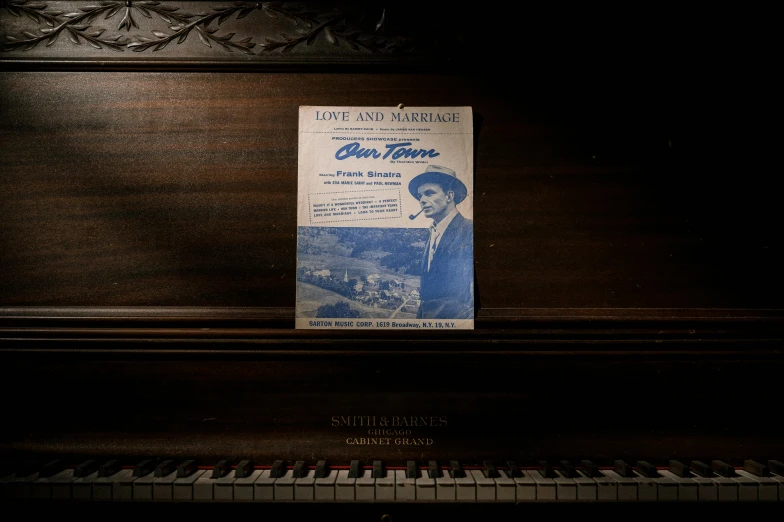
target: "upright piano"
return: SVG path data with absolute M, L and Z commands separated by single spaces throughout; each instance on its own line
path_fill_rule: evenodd
M 517 7 L 358 2 L 7 1 L 0 4 L 0 361 L 3 368 L 0 494 L 11 503 L 59 508 L 180 506 L 184 509 L 356 515 L 358 519 L 409 520 L 417 516 L 552 513 L 566 505 L 580 513 L 591 505 L 660 506 L 674 503 L 719 509 L 784 502 L 784 438 L 781 434 L 783 296 L 780 204 L 765 158 L 728 139 L 743 129 L 732 101 L 692 66 L 693 41 L 659 14 L 622 26 Z M 475 329 L 468 331 L 295 330 L 298 106 L 399 106 L 472 106 L 475 125 Z

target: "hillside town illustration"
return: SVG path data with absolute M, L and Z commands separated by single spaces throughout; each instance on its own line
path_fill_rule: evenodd
M 418 272 L 422 249 L 426 243 L 426 238 L 421 231 L 393 231 L 369 240 L 367 230 L 360 241 L 352 235 L 352 231 L 344 229 L 306 229 L 302 228 L 298 240 L 299 248 L 297 268 L 297 316 L 303 317 L 341 318 L 345 317 L 368 318 L 415 318 L 420 304 L 419 282 L 420 278 Z

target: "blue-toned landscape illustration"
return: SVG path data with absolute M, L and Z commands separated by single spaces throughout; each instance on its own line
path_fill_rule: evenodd
M 423 251 L 429 240 L 429 229 L 413 228 L 315 227 L 298 227 L 296 317 L 307 318 L 415 318 L 419 307 L 420 274 Z

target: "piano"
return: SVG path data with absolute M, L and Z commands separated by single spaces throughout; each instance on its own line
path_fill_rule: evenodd
M 565 460 L 555 463 L 540 461 L 537 466 L 520 468 L 514 460 L 498 464 L 486 459 L 481 466 L 464 467 L 456 460 L 444 466 L 432 459 L 423 466 L 413 459 L 404 466 L 385 466 L 380 459 L 365 467 L 356 459 L 347 466 L 330 467 L 324 459 L 310 466 L 304 460 L 288 464 L 278 459 L 270 465 L 258 466 L 250 459 L 223 459 L 210 466 L 199 466 L 194 459 L 151 459 L 141 460 L 135 466 L 124 466 L 119 459 L 89 459 L 72 466 L 60 459 L 22 464 L 0 481 L 4 499 L 19 502 L 49 502 L 53 505 L 93 502 L 143 505 L 147 503 L 263 503 L 277 506 L 304 505 L 372 505 L 375 509 L 404 504 L 446 505 L 478 505 L 490 509 L 497 505 L 515 506 L 542 504 L 606 503 L 622 504 L 651 503 L 693 505 L 697 503 L 778 503 L 784 490 L 784 463 L 772 459 L 765 464 L 748 459 L 741 469 L 722 461 L 684 463 L 673 459 L 665 469 L 643 460 L 633 465 L 617 459 L 612 466 L 604 467 L 585 459 L 578 462 Z
M 547 27 L 541 14 L 522 7 L 461 9 L 448 4 L 416 7 L 368 2 L 100 2 L 43 0 L 0 4 L 0 356 L 3 421 L 0 433 L 0 496 L 10 505 L 58 510 L 180 508 L 198 513 L 262 512 L 381 520 L 590 511 L 611 505 L 634 511 L 687 505 L 721 512 L 784 502 L 784 441 L 779 432 L 784 317 L 779 205 L 767 158 L 725 138 L 743 127 L 728 96 L 720 108 L 701 94 L 707 86 L 685 59 L 692 41 L 676 32 L 663 40 L 655 15 L 631 30 L 583 25 Z M 399 105 L 472 107 L 475 121 L 475 330 L 458 332 L 295 330 L 297 115 L 299 105 Z

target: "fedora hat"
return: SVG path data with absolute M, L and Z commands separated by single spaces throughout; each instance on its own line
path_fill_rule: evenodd
M 457 178 L 455 171 L 446 167 L 435 165 L 429 165 L 424 172 L 414 177 L 409 183 L 408 189 L 414 198 L 419 199 L 418 190 L 420 186 L 426 183 L 436 183 L 443 187 L 445 191 L 452 190 L 454 193 L 455 203 L 457 204 L 463 201 L 467 195 L 467 189 L 464 183 Z

